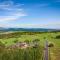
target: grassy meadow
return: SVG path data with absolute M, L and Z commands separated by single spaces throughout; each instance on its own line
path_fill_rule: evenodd
M 2 33 L 0 34 L 0 41 L 1 42 L 0 45 L 2 45 L 2 48 L 0 47 L 0 60 L 9 60 L 10 59 L 10 60 L 43 60 L 44 56 L 43 55 L 44 53 L 43 52 L 44 52 L 45 43 L 46 43 L 47 40 L 49 44 L 53 44 L 53 47 L 49 47 L 49 57 L 50 57 L 50 60 L 59 60 L 60 57 L 59 56 L 60 56 L 60 32 L 12 32 L 12 33 L 10 33 L 8 32 L 8 33 L 5 33 L 3 34 Z M 19 42 L 24 42 L 24 41 L 28 41 L 31 42 L 37 39 L 39 40 L 39 47 L 38 47 L 36 49 L 31 47 L 30 48 L 26 48 L 26 49 L 19 49 L 19 48 L 17 48 L 12 50 L 12 49 L 11 50 L 6 49 L 5 47 L 7 47 L 13 45 Z M 2 52 L 1 52 L 1 49 L 2 49 Z M 13 55 L 15 55 L 14 57 Z M 10 58 L 9 56 L 11 56 Z M 23 59 L 23 57 L 25 58 Z M 6 46 L 4 47 L 4 46 Z M 12 54 L 12 53 L 14 53 Z M 34 54 L 36 54 L 34 55 Z M 4 57 L 4 56 L 6 56 Z M 5 57 L 7 57 L 5 58 Z M 29 57 L 27 58 L 27 57 Z M 4 49 L 4 50 L 3 50 Z M 4 52 L 4 53 L 3 53 Z M 20 58 L 19 58 L 20 57 Z M 34 58 L 33 57 L 34 57 Z

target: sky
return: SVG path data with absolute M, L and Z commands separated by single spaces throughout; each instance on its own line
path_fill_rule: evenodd
M 13 28 L 13 27 L 16 28 L 47 28 L 60 29 L 60 0 L 0 0 L 0 27 Z

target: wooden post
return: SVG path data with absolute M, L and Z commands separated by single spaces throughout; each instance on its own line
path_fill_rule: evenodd
M 44 60 L 49 60 L 48 51 L 48 41 L 46 41 L 45 46 L 44 56 Z

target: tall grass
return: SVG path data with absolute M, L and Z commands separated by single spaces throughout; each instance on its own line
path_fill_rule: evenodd
M 24 49 L 17 48 L 13 49 L 0 48 L 0 60 L 41 60 L 42 56 L 42 48 L 40 47 L 35 48 L 31 47 Z

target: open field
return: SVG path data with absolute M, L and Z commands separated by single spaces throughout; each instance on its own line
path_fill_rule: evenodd
M 51 43 L 55 46 L 52 47 L 49 47 L 49 52 L 50 56 L 49 56 L 51 60 L 59 60 L 60 59 L 59 55 L 60 57 L 60 32 L 13 32 L 15 33 L 10 33 L 0 34 L 0 41 L 6 46 L 10 46 L 16 44 L 18 42 L 23 42 L 27 40 L 30 42 L 36 39 L 40 40 L 39 43 L 44 49 L 45 43 L 47 41 L 49 42 L 47 43 Z
M 31 41 L 35 39 L 39 39 L 40 40 L 40 44 L 44 45 L 44 44 L 46 40 L 50 42 L 53 42 L 56 46 L 60 46 L 60 39 L 55 37 L 59 35 L 60 35 L 60 32 L 44 32 L 42 33 L 43 32 L 39 33 L 30 32 L 32 33 L 24 32 L 14 32 L 16 33 L 11 33 L 1 34 L 0 37 L 0 41 L 1 41 L 6 45 L 8 46 L 9 45 L 13 44 L 15 40 L 22 41 L 28 40 Z

